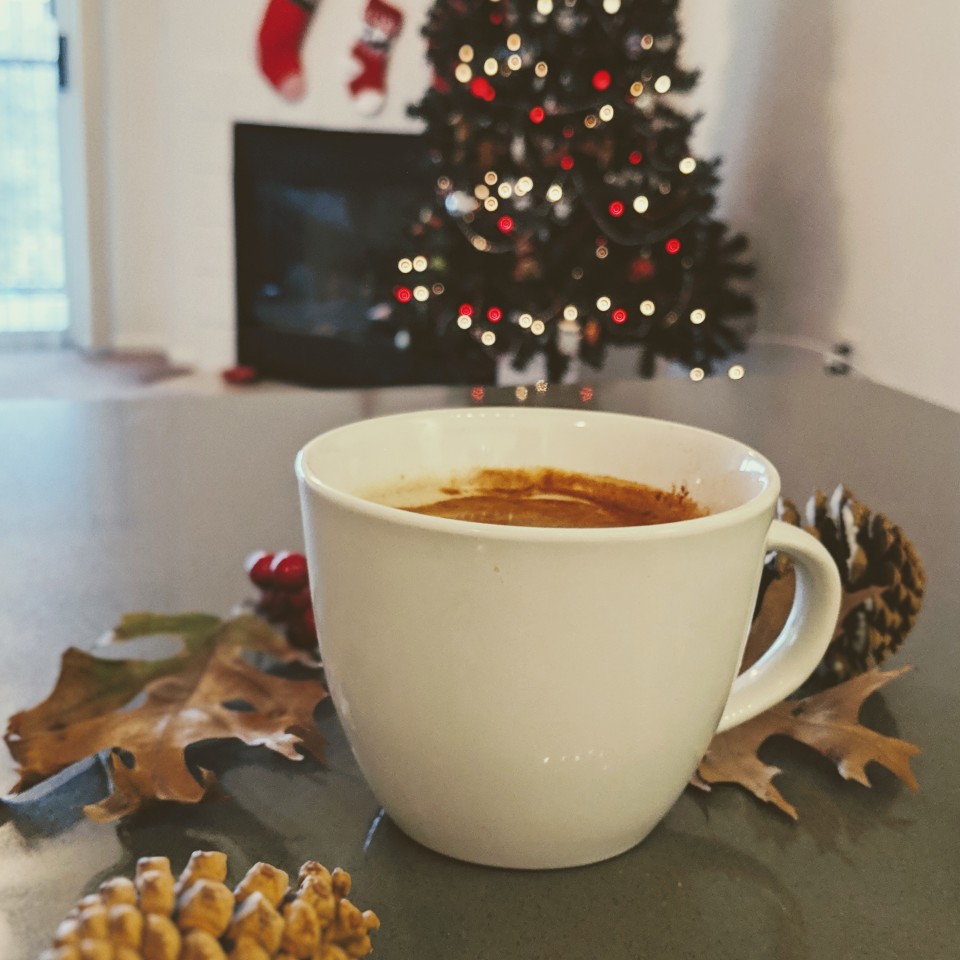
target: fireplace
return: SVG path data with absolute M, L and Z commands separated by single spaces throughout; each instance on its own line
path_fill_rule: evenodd
M 352 132 L 238 124 L 234 127 L 234 178 L 238 362 L 255 367 L 264 376 L 310 386 L 344 387 L 374 385 L 495 382 L 495 364 L 478 359 L 469 367 L 442 357 L 442 351 L 411 350 L 408 339 L 391 322 L 392 285 L 400 252 L 405 249 L 404 234 L 434 189 L 422 139 L 418 135 Z

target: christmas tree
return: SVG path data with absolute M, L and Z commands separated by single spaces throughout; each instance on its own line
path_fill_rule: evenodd
M 696 379 L 710 372 L 717 361 L 743 347 L 744 321 L 754 307 L 742 284 L 753 271 L 744 258 L 747 243 L 713 216 L 719 161 L 694 158 L 688 146 L 697 117 L 681 113 L 676 100 L 696 84 L 697 75 L 679 66 L 678 0 L 437 0 L 424 29 L 435 80 L 412 114 L 422 118 L 436 178 L 436 196 L 411 229 L 411 248 L 398 259 L 393 316 L 405 342 L 447 351 L 468 367 L 481 357 L 509 353 L 519 369 L 537 352 L 545 353 L 551 378 L 561 376 L 574 355 L 599 368 L 609 344 L 636 344 L 640 374 L 651 376 L 658 356 L 682 362 Z

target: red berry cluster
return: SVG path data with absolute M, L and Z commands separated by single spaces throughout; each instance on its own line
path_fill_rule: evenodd
M 256 612 L 271 623 L 282 627 L 290 644 L 301 649 L 315 649 L 317 642 L 315 621 L 308 581 L 307 563 L 303 554 L 287 551 L 273 553 L 258 551 L 249 555 L 244 566 L 252 583 L 261 591 L 255 607 Z

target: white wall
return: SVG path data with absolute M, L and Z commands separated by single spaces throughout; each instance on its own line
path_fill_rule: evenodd
M 232 124 L 239 121 L 352 129 L 415 130 L 406 113 L 406 102 L 423 90 L 429 79 L 418 28 L 430 0 L 405 0 L 406 21 L 392 53 L 388 85 L 407 94 L 390 96 L 383 112 L 371 121 L 356 114 L 345 86 L 352 72 L 348 49 L 359 35 L 361 5 L 353 0 L 324 0 L 312 22 L 303 53 L 308 85 L 308 95 L 296 105 L 286 104 L 261 77 L 255 62 L 255 40 L 264 0 L 164 0 L 152 3 L 130 3 L 125 0 L 86 0 L 104 4 L 108 58 L 104 107 L 108 121 L 106 160 L 111 191 L 110 221 L 111 305 L 116 347 L 165 349 L 175 361 L 215 370 L 234 361 L 234 266 L 232 190 Z
M 947 0 L 904 6 L 887 0 L 683 0 L 686 63 L 704 74 L 689 106 L 705 112 L 696 140 L 697 153 L 724 156 L 721 214 L 750 236 L 759 269 L 757 281 L 761 335 L 828 343 L 841 337 L 853 340 L 857 368 L 883 382 L 960 409 L 960 326 L 954 318 L 953 262 L 960 254 L 960 116 L 950 78 L 960 31 L 960 8 Z M 431 0 L 403 0 L 407 21 L 395 47 L 388 80 L 395 94 L 372 125 L 356 115 L 344 90 L 348 48 L 357 34 L 361 0 L 322 0 L 304 51 L 310 93 L 295 107 L 282 102 L 258 75 L 253 41 L 265 0 L 165 0 L 148 4 L 111 0 L 80 0 L 104 5 L 107 139 L 110 211 L 111 312 L 116 346 L 165 348 L 174 360 L 214 370 L 232 363 L 234 302 L 231 129 L 234 120 L 355 129 L 412 129 L 404 110 L 429 80 L 418 26 Z
M 759 268 L 757 286 L 761 335 L 852 341 L 856 367 L 875 380 L 960 410 L 960 332 L 954 264 L 960 256 L 960 115 L 952 79 L 960 35 L 960 7 L 949 0 L 907 5 L 890 0 L 682 0 L 687 28 L 686 60 L 703 69 L 703 82 L 694 97 L 706 114 L 697 138 L 701 151 L 725 156 L 722 213 L 750 235 Z

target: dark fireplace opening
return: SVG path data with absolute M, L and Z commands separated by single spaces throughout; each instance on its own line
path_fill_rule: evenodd
M 391 322 L 390 305 L 397 260 L 409 246 L 404 237 L 432 193 L 434 180 L 425 161 L 425 145 L 419 135 L 354 132 L 239 124 L 234 127 L 234 171 L 238 363 L 254 366 L 263 376 L 311 386 L 345 387 L 371 385 L 495 382 L 495 364 L 452 359 L 441 350 L 410 349 L 409 338 Z

